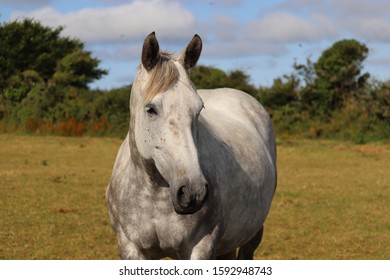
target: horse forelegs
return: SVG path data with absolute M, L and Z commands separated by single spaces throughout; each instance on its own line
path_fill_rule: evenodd
M 147 256 L 142 253 L 136 244 L 135 244 L 126 237 L 123 231 L 120 226 L 119 226 L 116 231 L 117 236 L 118 240 L 119 255 L 122 260 L 144 260 L 149 259 Z
M 119 244 L 119 254 L 121 259 L 125 260 L 143 260 L 150 259 L 145 256 L 145 255 L 141 253 L 137 246 L 133 243 L 129 241 L 127 243 L 123 244 Z
M 253 256 L 254 252 L 261 242 L 262 239 L 264 226 L 261 227 L 261 228 L 251 240 L 247 243 L 240 247 L 237 259 L 242 260 L 253 260 Z
M 211 235 L 209 234 L 204 237 L 193 247 L 190 258 L 192 260 L 204 260 L 215 259 L 215 238 Z
M 206 260 L 215 259 L 216 257 L 215 255 L 216 243 L 219 233 L 219 227 L 215 226 L 211 233 L 207 234 L 200 239 L 200 240 L 192 249 L 190 257 L 191 260 Z

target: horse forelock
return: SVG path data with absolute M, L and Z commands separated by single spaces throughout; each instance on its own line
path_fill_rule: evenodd
M 174 86 L 178 81 L 180 76 L 179 71 L 174 63 L 174 60 L 171 53 L 166 52 L 161 52 L 159 55 L 159 59 L 157 63 L 150 72 L 150 77 L 146 84 L 145 89 L 142 95 L 142 100 L 146 103 L 151 101 L 154 97 L 160 93 L 168 90 Z

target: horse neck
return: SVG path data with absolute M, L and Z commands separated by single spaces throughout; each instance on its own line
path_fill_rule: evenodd
M 130 96 L 129 106 L 130 108 L 130 116 L 129 133 L 128 131 L 129 136 L 130 156 L 136 166 L 142 166 L 146 163 L 145 161 L 141 156 L 138 150 L 135 139 L 135 120 L 136 116 L 135 114 L 136 110 L 136 106 L 139 101 L 139 92 L 135 91 L 133 87 L 135 87 L 137 82 L 136 83 L 137 79 L 136 79 L 133 85 L 132 89 Z

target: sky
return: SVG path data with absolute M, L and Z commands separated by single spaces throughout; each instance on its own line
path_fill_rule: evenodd
M 111 89 L 132 83 L 140 60 L 143 41 L 148 34 L 155 30 L 161 49 L 179 54 L 189 42 L 195 33 L 203 39 L 203 50 L 198 64 L 217 67 L 226 71 L 238 69 L 245 71 L 251 78 L 250 82 L 257 86 L 271 86 L 275 78 L 292 73 L 294 62 L 305 63 L 307 56 L 316 61 L 323 51 L 339 40 L 354 38 L 367 45 L 370 51 L 363 70 L 368 72 L 377 80 L 390 80 L 390 1 L 385 0 L 205 0 L 70 0 L 0 0 L 0 21 L 5 22 L 27 18 L 33 18 L 48 26 L 56 27 L 60 25 L 64 27 L 62 35 L 78 38 L 85 43 L 85 48 L 101 61 L 101 67 L 109 70 L 109 74 L 92 84 L 92 88 Z

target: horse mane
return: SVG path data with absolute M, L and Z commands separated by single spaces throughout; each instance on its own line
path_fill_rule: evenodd
M 144 95 L 143 93 L 142 98 L 146 103 L 151 101 L 154 97 L 160 93 L 168 90 L 174 86 L 179 79 L 179 72 L 177 68 L 173 62 L 173 57 L 171 53 L 165 52 L 160 52 L 158 60 L 156 64 L 150 72 L 150 78 L 146 85 Z

